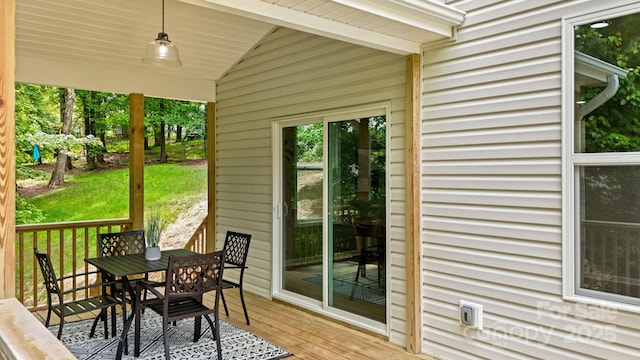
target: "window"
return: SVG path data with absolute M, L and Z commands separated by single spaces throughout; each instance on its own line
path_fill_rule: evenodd
M 640 13 L 628 12 L 604 18 L 585 18 L 570 24 L 573 49 L 573 93 L 570 97 L 575 104 L 572 111 L 573 123 L 568 134 L 572 134 L 568 165 L 569 192 L 571 196 L 573 236 L 571 247 L 572 256 L 564 259 L 573 264 L 572 294 L 640 305 L 640 75 L 640 35 L 637 30 L 640 26 Z

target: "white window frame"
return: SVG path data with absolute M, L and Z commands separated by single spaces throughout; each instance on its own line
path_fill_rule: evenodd
M 563 299 L 588 304 L 635 312 L 640 312 L 640 298 L 637 304 L 629 302 L 629 297 L 586 289 L 579 288 L 580 267 L 582 263 L 579 250 L 580 243 L 579 222 L 580 210 L 579 177 L 575 167 L 589 165 L 640 165 L 640 152 L 603 154 L 575 153 L 575 82 L 575 59 L 574 26 L 593 23 L 603 19 L 619 17 L 635 13 L 640 13 L 640 1 L 632 4 L 616 5 L 622 2 L 613 2 L 598 4 L 605 6 L 599 9 L 593 9 L 588 13 L 563 19 L 562 46 L 563 92 L 562 90 L 563 118 L 562 125 L 563 155 L 562 159 L 563 219 L 562 255 L 563 263 Z

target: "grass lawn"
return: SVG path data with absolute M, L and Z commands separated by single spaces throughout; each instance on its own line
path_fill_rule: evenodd
M 30 202 L 42 210 L 45 216 L 44 223 L 118 218 L 128 218 L 129 204 L 129 172 L 127 168 L 113 170 L 82 173 L 65 177 L 66 185 L 62 187 L 29 199 Z M 179 213 L 207 194 L 207 171 L 205 167 L 194 167 L 177 164 L 158 164 L 145 167 L 145 182 L 144 186 L 146 211 L 158 209 L 168 223 L 174 221 Z

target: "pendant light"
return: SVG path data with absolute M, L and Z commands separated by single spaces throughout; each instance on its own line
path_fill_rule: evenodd
M 603 20 L 599 22 L 591 24 L 590 27 L 594 29 L 600 29 L 605 28 L 609 26 L 609 24 L 608 22 Z
M 146 50 L 144 57 L 142 59 L 143 63 L 167 67 L 178 67 L 182 65 L 182 63 L 179 57 L 178 49 L 172 44 L 164 30 L 164 0 L 162 0 L 162 32 L 158 33 L 157 38 L 148 44 Z

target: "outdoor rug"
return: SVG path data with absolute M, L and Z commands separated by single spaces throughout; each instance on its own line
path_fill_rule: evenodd
M 258 336 L 220 319 L 220 329 L 223 359 L 264 360 L 281 359 L 292 355 L 292 354 Z M 61 341 L 80 360 L 89 359 L 93 360 L 114 359 L 117 350 L 120 333 L 114 338 L 104 339 L 104 325 L 99 322 L 94 338 L 88 338 L 93 319 L 70 323 L 65 323 Z M 172 360 L 182 360 L 217 359 L 216 343 L 212 337 L 211 330 L 206 320 L 202 318 L 202 336 L 198 342 L 193 343 L 193 318 L 178 321 L 176 326 L 169 325 L 169 347 Z M 139 358 L 133 357 L 134 321 L 129 332 L 129 355 L 123 355 L 122 359 L 134 359 L 145 360 L 165 358 L 163 345 L 161 317 L 152 311 L 147 311 L 142 315 L 141 332 L 141 353 Z M 117 331 L 122 331 L 122 314 L 117 314 L 118 323 Z M 53 334 L 57 335 L 58 325 L 48 327 Z

